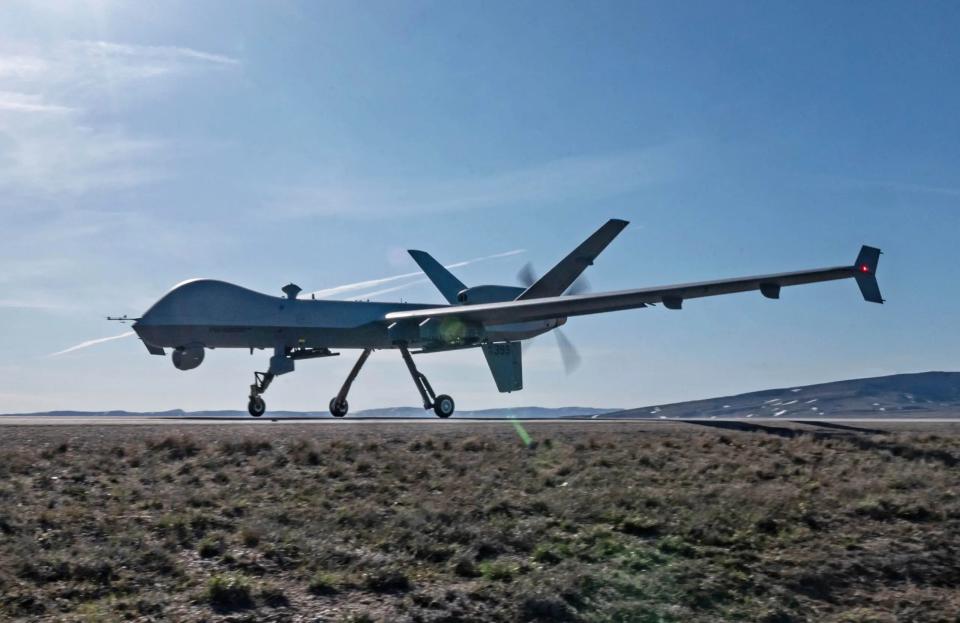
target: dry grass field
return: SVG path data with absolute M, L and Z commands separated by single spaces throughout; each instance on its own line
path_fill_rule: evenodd
M 411 425 L 357 426 L 270 424 L 189 426 L 0 427 L 0 620 L 144 621 L 959 621 L 960 605 L 960 437 L 954 429 L 929 432 L 761 429 L 740 432 L 690 425 L 526 424 L 534 443 L 525 447 L 509 422 L 462 424 L 431 422 Z

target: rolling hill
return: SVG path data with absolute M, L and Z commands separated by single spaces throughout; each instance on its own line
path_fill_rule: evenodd
M 960 411 L 960 372 L 925 372 L 839 381 L 827 383 L 765 390 L 731 396 L 637 408 L 606 414 L 604 418 L 666 418 L 670 419 L 782 417 L 791 419 L 829 417 L 833 418 L 932 417 L 955 417 Z

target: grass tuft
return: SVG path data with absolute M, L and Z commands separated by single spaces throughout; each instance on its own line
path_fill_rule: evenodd
M 216 608 L 227 610 L 245 609 L 252 607 L 254 603 L 249 582 L 242 575 L 215 575 L 208 582 L 205 595 L 207 601 Z

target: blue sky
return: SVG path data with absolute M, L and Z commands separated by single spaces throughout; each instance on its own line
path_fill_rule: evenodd
M 850 263 L 863 242 L 884 248 L 879 277 L 887 305 L 867 305 L 849 281 L 788 289 L 778 303 L 748 294 L 691 302 L 679 313 L 657 308 L 572 319 L 565 328 L 584 356 L 580 371 L 566 378 L 552 338 L 541 337 L 525 356 L 525 391 L 498 395 L 479 352 L 461 352 L 420 359 L 435 388 L 456 397 L 459 409 L 520 405 L 631 406 L 860 376 L 958 367 L 960 302 L 956 242 L 960 228 L 960 7 L 952 2 L 899 3 L 245 2 L 63 2 L 40 0 L 0 6 L 0 205 L 5 243 L 0 246 L 0 412 L 75 409 L 243 408 L 253 369 L 265 369 L 267 354 L 217 350 L 195 371 L 181 372 L 128 337 L 49 358 L 49 353 L 126 330 L 103 320 L 106 314 L 138 315 L 175 283 L 194 276 L 222 278 L 271 294 L 291 280 L 309 291 L 416 271 L 404 248 L 423 248 L 446 263 L 523 250 L 456 269 L 464 283 L 511 283 L 526 260 L 543 271 L 610 216 L 632 222 L 588 273 L 595 291 Z M 338 359 L 303 362 L 296 373 L 279 378 L 266 396 L 271 409 L 324 409 L 355 358 L 350 351 Z M 351 408 L 417 404 L 417 394 L 396 352 L 377 352 L 353 387 Z M 431 286 L 420 283 L 382 296 L 420 302 L 442 302 Z

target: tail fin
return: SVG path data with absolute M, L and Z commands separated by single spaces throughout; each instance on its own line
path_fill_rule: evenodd
M 879 256 L 883 253 L 877 248 L 866 246 L 862 246 L 854 267 L 856 271 L 856 281 L 865 300 L 869 302 L 882 303 L 884 302 L 880 292 L 878 283 L 875 275 L 878 267 Z
M 580 275 L 596 258 L 606 247 L 629 223 L 619 219 L 610 219 L 599 229 L 560 262 L 516 298 L 518 300 L 557 296 L 562 295 Z
M 431 256 L 425 252 L 417 250 L 407 250 L 410 255 L 441 293 L 448 302 L 452 304 L 457 304 L 457 297 L 458 293 L 467 287 Z
M 521 341 L 486 343 L 481 346 L 499 392 L 504 393 L 521 390 L 523 386 L 522 369 L 522 356 Z

